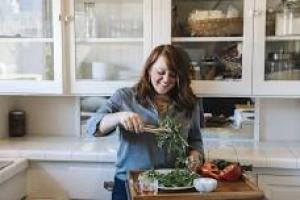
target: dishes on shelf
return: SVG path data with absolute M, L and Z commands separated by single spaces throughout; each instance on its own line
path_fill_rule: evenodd
M 283 71 L 273 72 L 266 75 L 266 80 L 300 80 L 300 70 L 285 70 L 287 71 Z
M 38 74 L 0 74 L 0 80 L 40 80 L 38 81 L 42 80 L 42 75 Z
M 92 77 L 93 79 L 102 80 L 109 80 L 113 78 L 115 69 L 114 65 L 108 64 L 110 63 L 98 62 L 93 62 L 92 65 Z

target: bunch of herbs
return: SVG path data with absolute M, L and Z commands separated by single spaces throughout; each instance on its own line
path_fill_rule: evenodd
M 188 145 L 186 141 L 182 138 L 182 125 L 176 120 L 168 116 L 165 116 L 159 123 L 159 127 L 166 130 L 166 131 L 160 134 L 157 134 L 158 146 L 162 148 L 166 148 L 168 153 L 174 154 L 176 156 L 176 160 L 175 167 L 185 166 L 186 153 Z

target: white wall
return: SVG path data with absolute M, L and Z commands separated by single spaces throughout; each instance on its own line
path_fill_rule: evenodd
M 22 109 L 26 111 L 27 125 L 27 135 L 52 136 L 80 136 L 80 110 L 79 97 L 73 97 L 61 96 L 63 97 L 43 96 L 30 97 L 28 96 L 0 96 L 0 137 L 8 136 L 8 111 L 14 109 Z M 300 99 L 278 99 L 264 98 L 260 100 L 260 141 L 291 141 L 300 142 Z
M 8 134 L 8 115 L 10 109 L 11 111 L 12 105 L 12 97 L 6 96 L 0 96 L 0 138 L 2 137 L 6 137 Z
M 260 141 L 291 141 L 300 142 L 300 99 L 261 99 L 260 104 Z
M 63 96 L 59 97 L 47 96 L 37 96 L 35 97 L 23 96 L 14 97 L 13 109 L 21 109 L 25 111 L 26 115 L 27 135 L 34 136 L 32 135 L 47 136 L 80 136 L 80 117 L 79 102 L 77 97 L 69 97 Z

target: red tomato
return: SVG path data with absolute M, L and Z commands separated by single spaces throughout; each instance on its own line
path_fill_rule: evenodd
M 233 181 L 238 180 L 241 176 L 242 172 L 241 167 L 236 163 L 232 163 L 234 164 L 231 164 L 224 168 L 224 170 L 222 170 L 221 175 L 220 173 L 222 179 L 225 180 L 229 181 Z
M 197 169 L 197 172 L 202 175 L 207 177 L 211 177 L 216 179 L 220 179 L 220 171 L 216 165 L 210 162 L 205 162 L 204 164 Z

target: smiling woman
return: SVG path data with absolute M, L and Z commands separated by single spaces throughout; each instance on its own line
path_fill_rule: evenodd
M 188 146 L 187 151 L 183 152 L 180 157 L 189 158 L 194 158 L 190 160 L 200 160 L 204 154 L 201 133 L 200 131 L 201 107 L 190 86 L 190 61 L 188 56 L 181 48 L 170 45 L 160 45 L 153 49 L 144 66 L 144 69 L 141 77 L 137 84 L 133 87 L 119 89 L 115 93 L 89 120 L 87 124 L 88 134 L 96 136 L 104 136 L 116 131 L 118 135 L 120 143 L 117 157 L 115 181 L 115 185 L 112 196 L 113 200 L 118 199 L 126 199 L 125 183 L 128 171 L 155 168 L 174 168 L 176 163 L 177 157 L 176 152 L 172 151 L 168 151 L 168 147 L 158 145 L 158 141 L 155 135 L 144 132 L 145 125 L 158 126 L 160 121 L 166 116 L 173 118 L 182 123 L 182 128 L 179 133 L 184 141 Z

